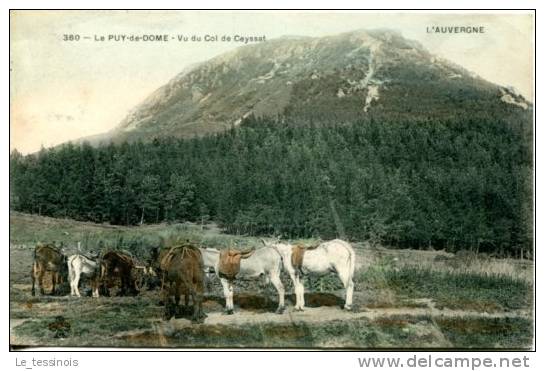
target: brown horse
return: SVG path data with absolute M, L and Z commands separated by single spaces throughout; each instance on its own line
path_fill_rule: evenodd
M 41 294 L 44 295 L 43 280 L 44 275 L 47 271 L 51 273 L 52 288 L 51 295 L 60 294 L 57 285 L 59 285 L 67 282 L 68 275 L 67 258 L 54 244 L 44 244 L 38 243 L 33 254 L 33 262 L 31 274 L 32 284 L 32 296 L 35 296 L 35 283 L 37 278 Z
M 181 295 L 185 295 L 184 302 L 186 311 L 189 307 L 189 299 L 191 296 L 193 307 L 192 322 L 197 323 L 203 323 L 206 316 L 202 309 L 202 304 L 204 292 L 204 267 L 202 255 L 198 248 L 188 244 L 175 246 L 164 250 L 159 257 L 159 264 L 162 276 L 162 287 L 165 306 L 165 319 L 169 319 L 177 313 L 179 306 Z
M 137 295 L 139 291 L 136 286 L 136 281 L 134 273 L 135 264 L 132 257 L 124 253 L 117 251 L 109 251 L 104 254 L 101 260 L 100 279 L 100 284 L 103 288 L 107 287 L 108 289 L 112 286 L 115 279 L 119 278 L 121 282 L 120 292 L 119 295 Z

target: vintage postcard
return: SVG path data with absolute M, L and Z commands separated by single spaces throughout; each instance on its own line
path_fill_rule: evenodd
M 532 349 L 534 345 L 534 12 L 316 12 L 68 11 L 18 11 L 10 11 L 10 238 L 9 255 L 10 345 L 15 349 L 30 347 L 384 349 Z

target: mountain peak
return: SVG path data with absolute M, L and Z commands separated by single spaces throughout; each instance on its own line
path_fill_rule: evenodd
M 142 103 L 130 112 L 117 128 L 116 134 L 126 139 L 159 136 L 190 136 L 221 131 L 241 123 L 244 118 L 252 114 L 256 116 L 275 116 L 285 114 L 303 116 L 313 115 L 317 117 L 334 115 L 345 120 L 352 120 L 364 116 L 379 114 L 423 116 L 468 109 L 478 102 L 485 103 L 493 109 L 498 105 L 523 108 L 523 104 L 513 105 L 500 88 L 475 76 L 461 67 L 431 54 L 418 42 L 404 38 L 400 32 L 390 29 L 361 29 L 341 34 L 323 37 L 285 36 L 262 43 L 243 46 L 187 68 L 152 94 Z

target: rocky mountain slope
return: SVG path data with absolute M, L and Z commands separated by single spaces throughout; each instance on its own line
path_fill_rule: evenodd
M 417 42 L 405 39 L 399 33 L 389 30 L 361 30 L 338 35 L 318 38 L 302 37 L 286 37 L 239 48 L 187 69 L 154 92 L 143 102 L 134 108 L 112 132 L 92 138 L 96 141 L 111 137 L 117 140 L 148 139 L 159 136 L 185 137 L 221 131 L 240 124 L 245 117 L 286 115 L 300 119 L 318 121 L 327 117 L 336 120 L 353 120 L 363 116 L 416 117 L 427 118 L 462 115 L 475 111 L 526 111 L 531 105 L 511 89 L 495 85 L 482 79 L 461 67 L 433 55 Z

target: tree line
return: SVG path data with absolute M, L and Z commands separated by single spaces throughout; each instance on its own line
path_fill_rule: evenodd
M 10 156 L 10 208 L 23 212 L 88 221 L 128 225 L 176 221 L 216 222 L 231 233 L 258 235 L 280 235 L 287 238 L 305 237 L 342 238 L 368 241 L 401 248 L 473 249 L 505 255 L 531 254 L 533 234 L 532 131 L 525 116 L 494 117 L 483 115 L 441 119 L 395 119 L 373 117 L 342 123 L 295 122 L 286 117 L 266 118 L 249 117 L 238 127 L 222 133 L 189 139 L 164 138 L 145 142 L 110 144 L 93 147 L 88 144 L 67 144 L 24 156 L 14 150 Z

